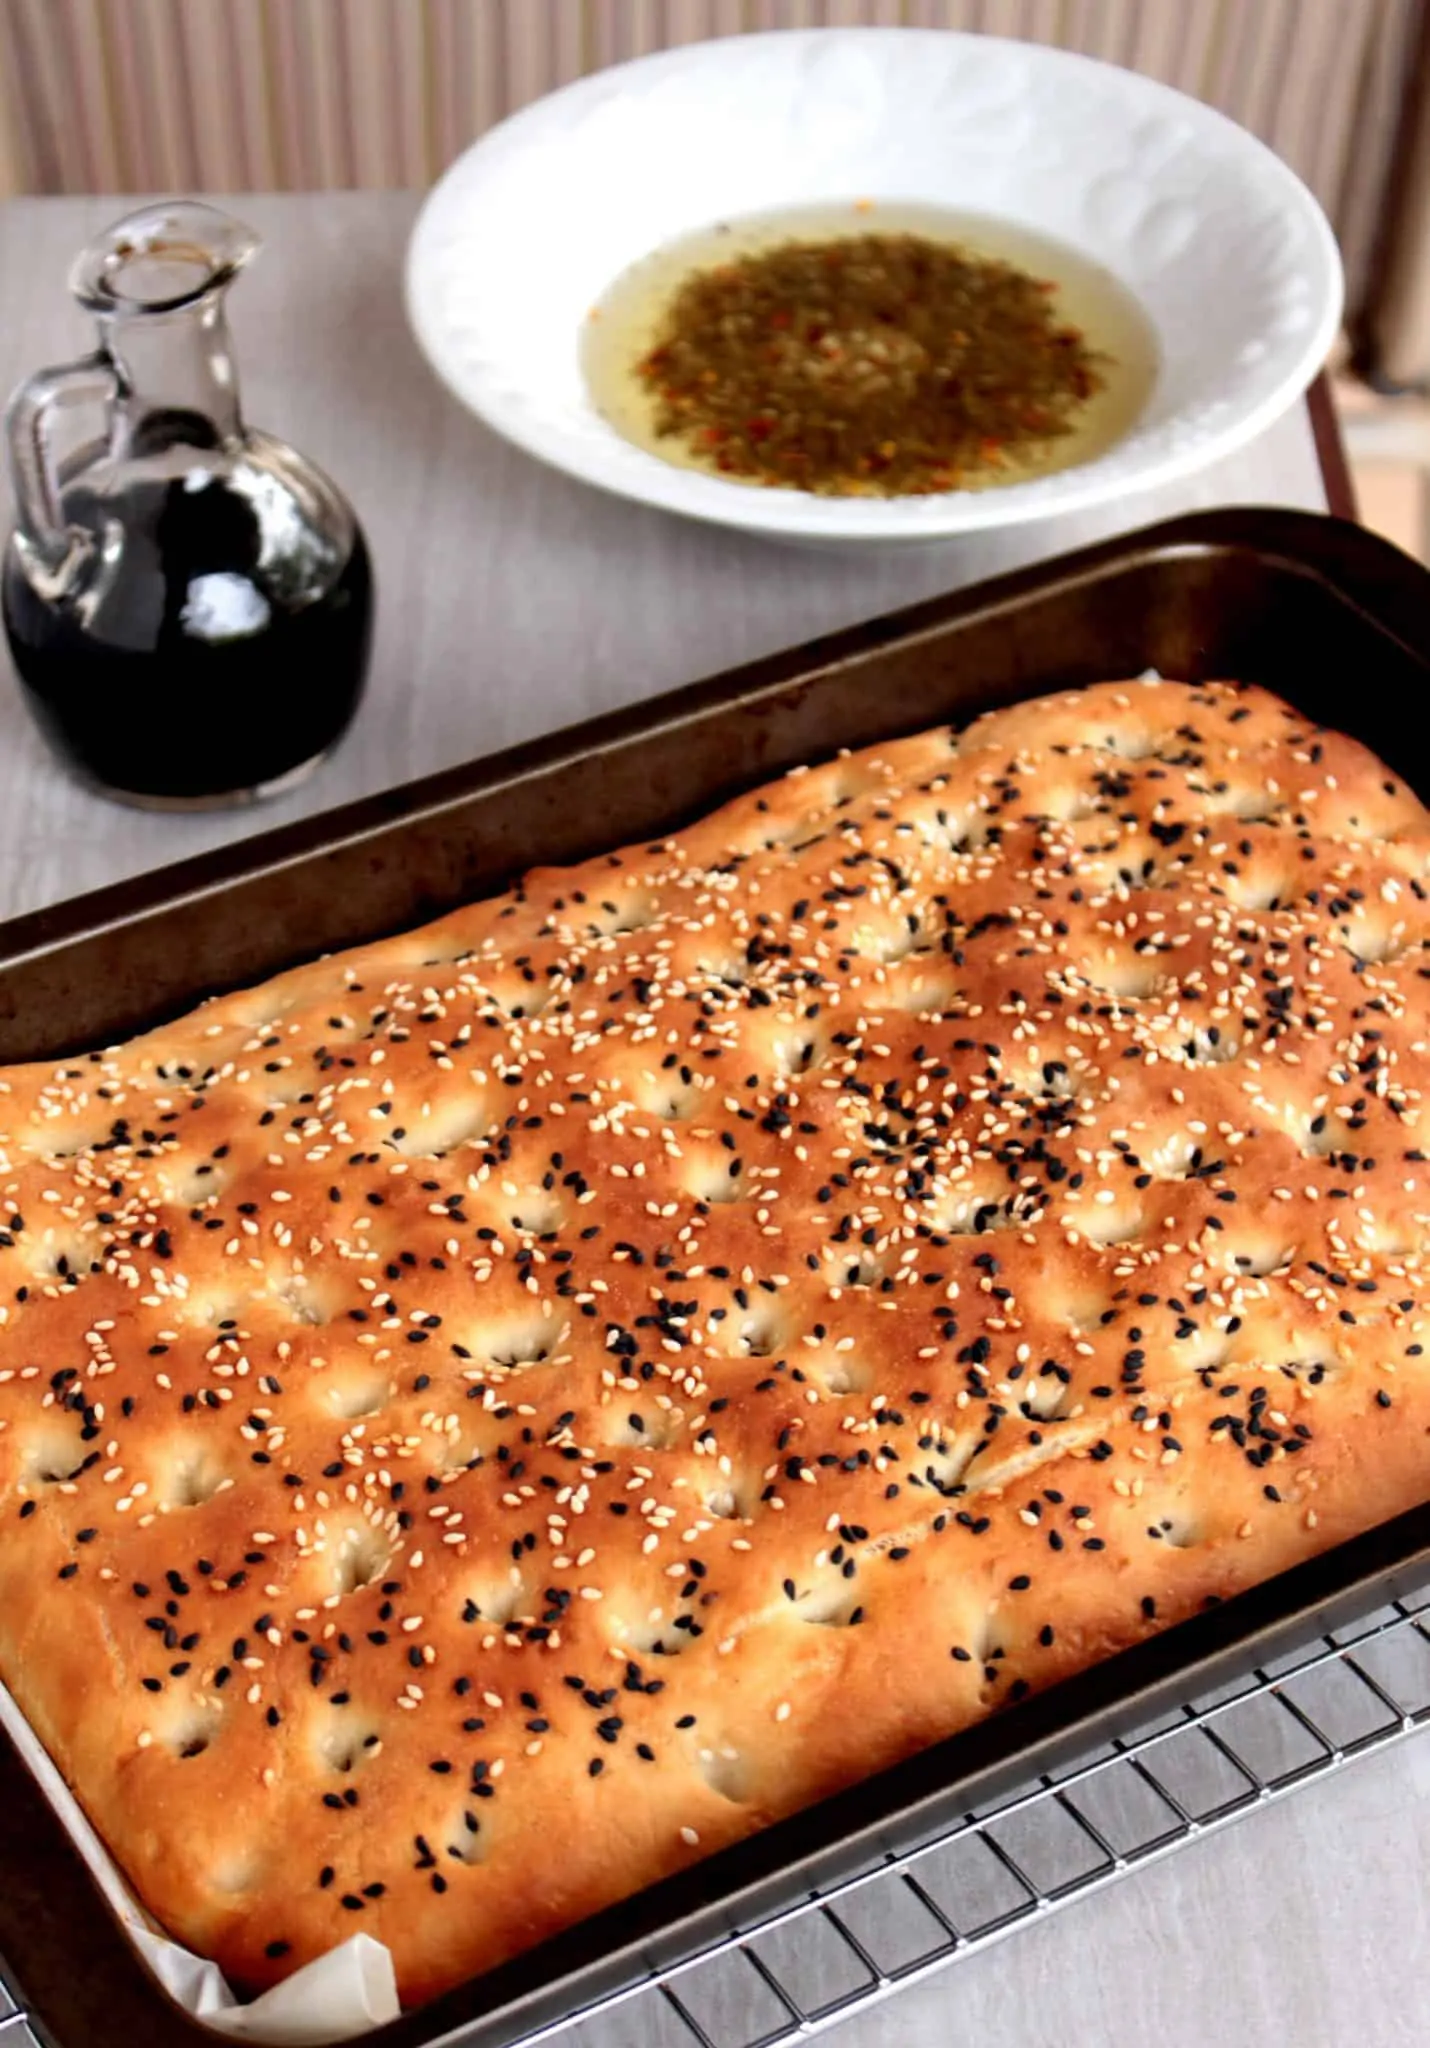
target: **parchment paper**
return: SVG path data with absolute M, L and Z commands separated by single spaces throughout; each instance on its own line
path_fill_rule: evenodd
M 396 2018 L 400 2011 L 390 1953 L 385 1946 L 362 1933 L 354 1936 L 249 2003 L 239 2002 L 214 1963 L 201 1959 L 164 1934 L 140 1904 L 68 1786 L 4 1686 L 0 1684 L 0 1725 L 12 1739 L 153 1976 L 187 2013 L 220 2034 L 273 2048 L 316 2048 L 364 2034 Z

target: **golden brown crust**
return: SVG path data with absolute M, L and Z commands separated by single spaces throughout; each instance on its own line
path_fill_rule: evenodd
M 389 1944 L 408 2001 L 450 1985 L 768 1821 L 1424 1497 L 1430 1464 L 1422 1279 L 1427 1233 L 1426 812 L 1371 756 L 1254 689 L 1109 683 L 842 759 L 740 800 L 667 843 L 529 877 L 519 892 L 231 997 L 115 1052 L 0 1074 L 0 1671 L 152 1911 L 243 1986 L 265 1985 L 360 1927 Z

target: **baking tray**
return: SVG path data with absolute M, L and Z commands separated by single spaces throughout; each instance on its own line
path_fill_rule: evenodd
M 1430 688 L 1430 574 L 1356 526 L 1309 514 L 1250 509 L 1191 515 L 887 617 L 540 741 L 0 926 L 0 1062 L 50 1055 L 113 1039 L 319 952 L 409 927 L 503 884 L 532 863 L 571 860 L 664 831 L 796 763 L 1073 684 L 1154 667 L 1172 676 L 1252 679 L 1371 745 L 1410 784 L 1430 796 L 1430 764 L 1419 758 L 1414 711 Z M 495 2048 L 732 1937 L 764 1917 L 938 1836 L 970 1810 L 1194 1696 L 1206 1694 L 1359 1614 L 1409 1593 L 1430 1574 L 1430 1506 L 1402 1516 L 670 1879 L 367 2038 L 380 2048 Z M 133 2039 L 161 2048 L 214 2042 L 150 1981 L 12 1748 L 0 1737 L 0 1964 L 54 2048 Z

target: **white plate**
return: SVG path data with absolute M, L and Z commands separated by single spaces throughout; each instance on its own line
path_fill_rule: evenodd
M 877 28 L 743 35 L 665 52 L 586 78 L 507 120 L 459 158 L 427 199 L 408 248 L 407 305 L 419 342 L 452 392 L 491 426 L 534 455 L 596 486 L 689 516 L 787 538 L 872 544 L 934 539 L 1081 509 L 1193 472 L 1253 436 L 1298 397 L 1324 360 L 1340 318 L 1342 283 L 1337 247 L 1323 214 L 1300 180 L 1251 135 L 1196 101 L 1130 72 L 1062 51 L 980 35 Z M 996 490 L 887 499 L 835 498 L 741 484 L 671 465 L 623 440 L 594 410 L 582 374 L 578 343 L 589 309 L 626 266 L 668 241 L 726 218 L 782 206 L 855 199 L 914 201 L 1013 221 L 1081 250 L 1129 286 L 1156 327 L 1162 356 L 1157 384 L 1137 425 L 1097 460 Z

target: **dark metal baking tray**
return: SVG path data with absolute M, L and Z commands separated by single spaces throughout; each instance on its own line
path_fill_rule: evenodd
M 543 740 L 0 926 L 0 1062 L 113 1040 L 196 1001 L 326 950 L 410 926 L 501 885 L 532 863 L 570 860 L 659 833 L 795 763 L 1074 684 L 1155 667 L 1168 675 L 1253 679 L 1369 744 L 1423 796 L 1430 792 L 1415 713 L 1430 689 L 1430 575 L 1390 546 L 1343 522 L 1284 510 L 1237 510 L 1188 516 L 852 629 Z M 379 2048 L 497 2048 L 655 1969 L 713 1945 L 779 1907 L 934 1836 L 969 1809 L 1408 1590 L 1430 1571 L 1430 1506 L 1402 1516 L 665 1882 L 369 2037 Z M 132 2039 L 163 2048 L 214 2042 L 152 1984 L 16 1754 L 0 1738 L 0 1967 L 56 2048 Z

